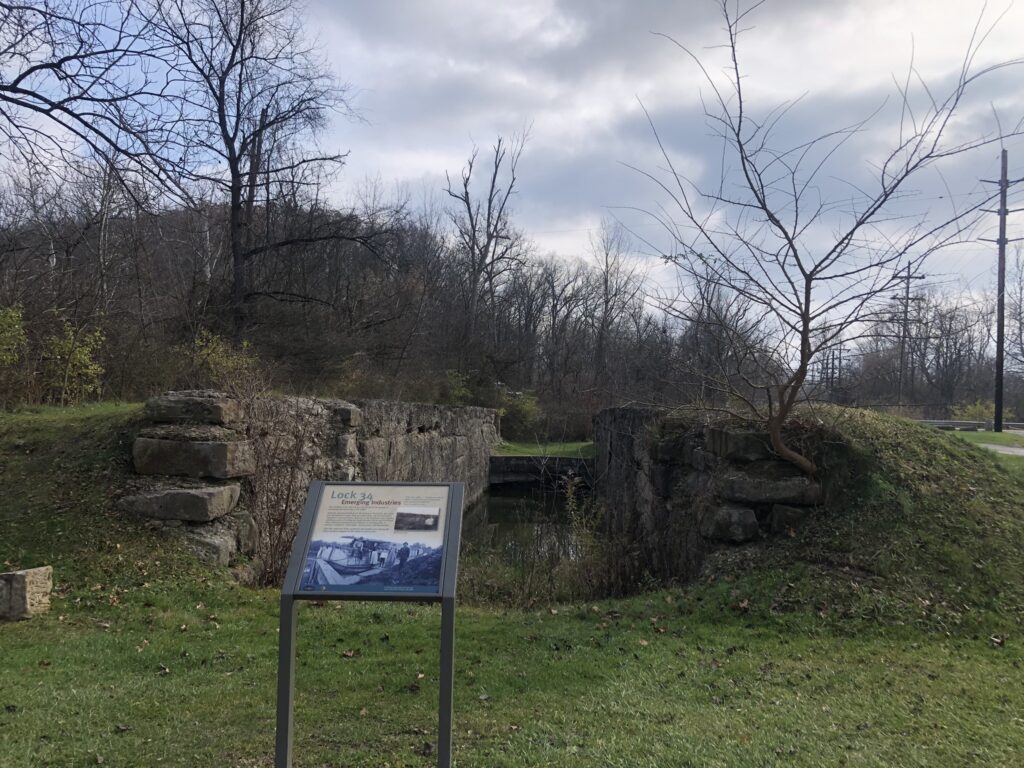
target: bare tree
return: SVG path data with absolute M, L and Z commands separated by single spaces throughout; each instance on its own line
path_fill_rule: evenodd
M 639 265 L 629 257 L 630 238 L 628 232 L 617 222 L 606 219 L 601 222 L 597 234 L 591 236 L 590 244 L 591 254 L 596 263 L 597 293 L 598 307 L 593 316 L 595 353 L 594 358 L 595 376 L 602 407 L 611 405 L 609 386 L 610 373 L 608 356 L 609 336 L 621 318 L 637 298 L 642 298 L 643 288 L 643 277 Z
M 493 301 L 499 279 L 521 260 L 523 239 L 511 224 L 510 203 L 516 189 L 518 165 L 528 136 L 525 131 L 508 139 L 499 137 L 492 148 L 489 169 L 485 170 L 482 190 L 477 192 L 475 179 L 479 150 L 474 147 L 456 186 L 446 172 L 447 193 L 455 202 L 450 216 L 466 266 L 466 306 L 465 349 L 474 343 L 477 331 L 481 299 L 489 296 Z
M 907 211 L 899 205 L 911 182 L 941 161 L 1000 140 L 996 134 L 963 139 L 964 126 L 955 121 L 971 88 L 982 77 L 1017 61 L 974 69 L 974 62 L 987 34 L 977 25 L 948 94 L 938 97 L 925 85 L 911 63 L 907 79 L 896 84 L 900 108 L 898 133 L 893 146 L 873 165 L 871 184 L 859 183 L 849 172 L 833 172 L 830 165 L 852 138 L 863 132 L 871 117 L 790 146 L 782 145 L 777 128 L 795 104 L 788 101 L 756 117 L 746 91 L 747 77 L 741 63 L 739 40 L 759 2 L 745 9 L 723 0 L 721 10 L 727 35 L 724 82 L 699 56 L 672 40 L 697 65 L 711 94 L 704 111 L 708 122 L 723 145 L 723 171 L 717 186 L 703 185 L 688 177 L 673 160 L 649 114 L 648 118 L 668 170 L 665 176 L 642 170 L 668 198 L 668 208 L 650 212 L 670 236 L 674 244 L 668 256 L 685 275 L 725 287 L 749 303 L 773 338 L 769 362 L 751 382 L 762 396 L 746 400 L 754 417 L 765 424 L 776 453 L 811 475 L 817 470 L 813 461 L 785 443 L 782 428 L 803 396 L 811 362 L 872 319 L 899 283 L 901 270 L 918 265 L 928 254 L 966 239 L 984 201 L 964 209 Z M 827 199 L 830 175 L 846 179 L 846 188 Z
M 292 0 L 148 0 L 157 41 L 175 52 L 177 69 L 181 82 L 175 96 L 181 104 L 176 132 L 181 151 L 175 170 L 199 188 L 211 187 L 228 200 L 229 245 L 232 267 L 231 306 L 235 338 L 240 339 L 246 327 L 247 271 L 253 257 L 283 247 L 334 236 L 335 232 L 303 232 L 257 238 L 255 212 L 260 193 L 286 183 L 291 189 L 316 189 L 327 171 L 341 167 L 346 154 L 311 152 L 300 149 L 302 140 L 314 140 L 332 111 L 352 115 L 347 89 L 329 75 L 315 48 L 306 43 L 298 7 Z

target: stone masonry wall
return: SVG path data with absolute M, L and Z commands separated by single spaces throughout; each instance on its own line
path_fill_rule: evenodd
M 464 481 L 468 504 L 487 490 L 489 451 L 498 438 L 496 413 L 492 410 L 379 401 L 351 402 L 290 397 L 262 399 L 244 406 L 223 393 L 208 391 L 169 392 L 147 402 L 146 415 L 151 424 L 141 431 L 132 448 L 136 479 L 120 503 L 125 511 L 147 518 L 148 524 L 184 538 L 200 557 L 212 563 L 227 564 L 238 554 L 253 555 L 274 546 L 281 533 L 265 530 L 271 525 L 292 533 L 310 480 Z M 275 517 L 275 507 L 289 511 L 284 519 Z
M 498 441 L 497 416 L 494 410 L 476 407 L 455 408 L 446 406 L 377 400 L 361 400 L 354 403 L 361 413 L 361 423 L 355 435 L 361 478 L 366 480 L 415 481 L 437 481 L 454 480 L 466 483 L 466 504 L 479 498 L 487 490 L 491 447 Z
M 740 545 L 777 535 L 790 535 L 823 500 L 820 485 L 774 455 L 766 434 L 683 422 L 660 409 L 616 408 L 603 411 L 595 419 L 596 469 L 597 492 L 605 504 L 606 526 L 610 534 L 634 545 L 643 569 L 659 578 L 689 579 L 698 575 L 707 552 L 716 547 Z

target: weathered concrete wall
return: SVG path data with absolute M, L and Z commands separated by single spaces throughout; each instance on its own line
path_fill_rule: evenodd
M 225 565 L 239 552 L 278 562 L 290 544 L 310 480 L 415 481 L 464 481 L 468 503 L 477 499 L 487 488 L 489 455 L 498 437 L 496 411 L 480 408 L 461 408 L 382 401 L 351 402 L 302 398 L 262 398 L 243 404 L 218 391 L 170 392 L 147 402 L 146 414 L 152 424 L 141 431 L 132 449 L 138 479 L 120 503 L 125 511 L 148 518 L 149 524 L 183 536 L 203 559 Z
M 617 408 L 603 411 L 595 418 L 596 466 L 596 490 L 605 503 L 607 531 L 636 548 L 640 567 L 656 577 L 688 579 L 697 575 L 709 549 L 747 543 L 775 534 L 788 535 L 822 503 L 821 486 L 772 454 L 766 435 L 675 419 L 663 409 Z

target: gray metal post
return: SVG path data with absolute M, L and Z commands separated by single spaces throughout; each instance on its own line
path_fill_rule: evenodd
M 455 601 L 453 597 L 442 598 L 441 633 L 440 675 L 439 728 L 438 739 L 438 768 L 451 768 L 454 670 Z
M 292 760 L 294 674 L 297 604 L 290 594 L 282 594 L 280 616 L 279 652 L 275 762 L 275 768 L 291 768 Z

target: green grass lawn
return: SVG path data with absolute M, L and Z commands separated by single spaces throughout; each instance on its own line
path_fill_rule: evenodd
M 960 431 L 950 433 L 961 439 L 976 445 L 986 444 L 1024 448 L 1024 432 L 1018 431 L 1006 431 L 999 433 L 988 431 L 972 432 Z M 1024 456 L 1018 456 L 1001 453 L 993 452 L 998 462 L 1004 466 L 1013 474 L 1024 479 Z
M 1001 649 L 984 636 L 950 638 L 895 629 L 854 636 L 765 626 L 728 616 L 716 621 L 694 617 L 680 594 L 663 592 L 632 599 L 528 613 L 463 608 L 458 615 L 454 752 L 459 766 L 820 766 L 824 765 L 901 766 L 1014 766 L 1024 752 L 1023 645 L 1014 638 Z M 103 583 L 59 601 L 50 617 L 2 629 L 3 664 L 0 668 L 0 763 L 9 768 L 36 766 L 271 766 L 276 664 L 276 593 L 234 587 L 219 576 L 190 584 L 161 577 L 124 591 Z M 429 607 L 333 603 L 300 610 L 296 708 L 297 766 L 427 766 L 423 745 L 436 739 L 438 611 Z
M 954 431 L 950 433 L 958 437 L 974 444 L 991 444 L 1024 448 L 1024 431 L 1006 431 L 998 433 L 991 431 Z
M 524 610 L 462 605 L 456 621 L 455 765 L 673 768 L 687 766 L 1016 766 L 1024 753 L 1024 628 L 1017 591 L 999 598 L 1002 609 L 964 614 L 956 623 L 916 622 L 914 616 L 930 615 L 943 594 L 929 594 L 916 572 L 924 553 L 904 557 L 909 610 L 888 616 L 890 593 L 858 570 L 838 569 L 836 586 L 858 595 L 865 612 L 838 616 L 805 565 L 618 599 Z M 0 561 L 10 568 L 54 564 L 57 592 L 49 615 L 0 628 L 0 765 L 9 768 L 48 766 L 272 766 L 278 594 L 239 586 L 225 570 L 210 571 L 113 510 L 110 502 L 126 469 L 134 405 L 0 416 Z M 298 766 L 431 766 L 423 745 L 435 741 L 439 618 L 437 607 L 371 603 L 327 603 L 300 607 L 296 721 Z M 1016 541 L 1007 530 L 995 530 L 981 549 L 950 550 L 946 564 L 965 557 L 962 575 L 952 564 L 950 578 L 982 602 L 1021 577 L 996 540 Z M 949 462 L 916 479 L 928 493 L 940 494 L 940 482 L 969 484 L 973 508 L 989 503 L 990 479 L 1005 476 L 989 456 L 960 442 L 952 444 Z M 915 439 L 881 448 L 901 456 L 951 437 Z M 894 470 L 893 488 L 901 489 L 919 465 L 907 463 L 906 475 Z M 906 544 L 923 550 L 935 544 L 926 536 Z M 944 506 L 930 506 L 922 514 L 945 515 Z M 890 554 L 877 552 L 879 574 Z
M 594 454 L 594 444 L 588 441 L 574 442 L 560 442 L 544 443 L 524 441 L 520 442 L 503 441 L 493 451 L 494 455 L 511 456 L 540 456 L 582 458 L 592 458 Z

